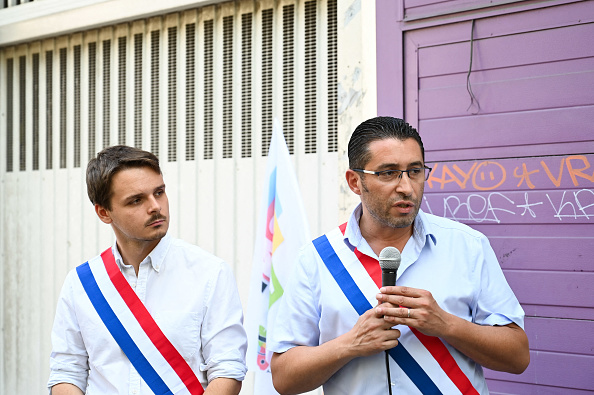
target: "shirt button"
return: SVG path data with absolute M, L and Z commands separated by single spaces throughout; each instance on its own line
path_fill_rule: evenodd
M 138 390 L 137 389 L 133 389 L 131 392 L 134 394 L 137 394 L 138 392 Z
M 133 288 L 137 287 L 136 286 L 136 283 L 132 283 L 131 286 Z M 136 391 L 135 389 L 134 391 Z

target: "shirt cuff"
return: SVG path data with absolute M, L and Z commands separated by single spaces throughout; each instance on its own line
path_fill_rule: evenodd
M 61 383 L 65 383 L 72 384 L 76 386 L 85 394 L 87 383 L 86 379 L 81 379 L 76 373 L 59 371 L 51 371 L 49 379 L 47 385 L 49 393 L 51 394 L 51 388 L 56 385 Z
M 245 377 L 247 370 L 244 359 L 239 351 L 230 351 L 216 358 L 212 358 L 205 364 L 200 364 L 200 371 L 207 371 L 207 378 L 209 383 L 216 378 L 230 378 L 239 381 L 243 381 Z
M 511 317 L 511 318 L 504 315 L 495 313 L 488 316 L 481 324 L 483 325 L 496 326 L 494 325 L 500 326 L 504 326 L 513 323 L 517 324 L 519 326 L 523 329 L 524 327 L 524 321 L 523 317 L 515 317 L 517 318 Z

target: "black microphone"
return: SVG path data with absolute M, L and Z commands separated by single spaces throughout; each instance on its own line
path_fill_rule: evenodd
M 401 256 L 399 250 L 394 247 L 390 246 L 385 248 L 380 252 L 379 259 L 379 263 L 382 270 L 382 286 L 394 286 L 396 283 L 397 271 L 401 262 Z M 387 374 L 388 390 L 389 395 L 392 395 L 392 387 L 390 371 L 389 356 L 389 351 L 385 349 L 385 362 Z
M 397 271 L 400 265 L 401 261 L 401 256 L 399 251 L 397 248 L 389 246 L 384 248 L 380 253 L 379 258 L 379 264 L 382 270 L 382 286 L 394 286 L 396 283 Z

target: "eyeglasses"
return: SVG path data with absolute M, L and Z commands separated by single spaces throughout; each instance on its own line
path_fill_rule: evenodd
M 420 182 L 427 180 L 432 169 L 432 168 L 425 166 L 421 168 L 412 168 L 408 170 L 394 170 L 374 171 L 359 169 L 351 169 L 354 171 L 367 174 L 376 175 L 380 181 L 385 182 L 391 182 L 395 180 L 400 181 L 402 177 L 403 173 L 407 173 L 408 176 L 411 181 Z

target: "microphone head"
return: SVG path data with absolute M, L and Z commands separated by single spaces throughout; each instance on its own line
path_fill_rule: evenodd
M 383 249 L 380 253 L 379 258 L 379 263 L 382 270 L 396 270 L 399 268 L 401 261 L 401 257 L 400 253 L 398 249 L 394 247 L 388 246 Z

